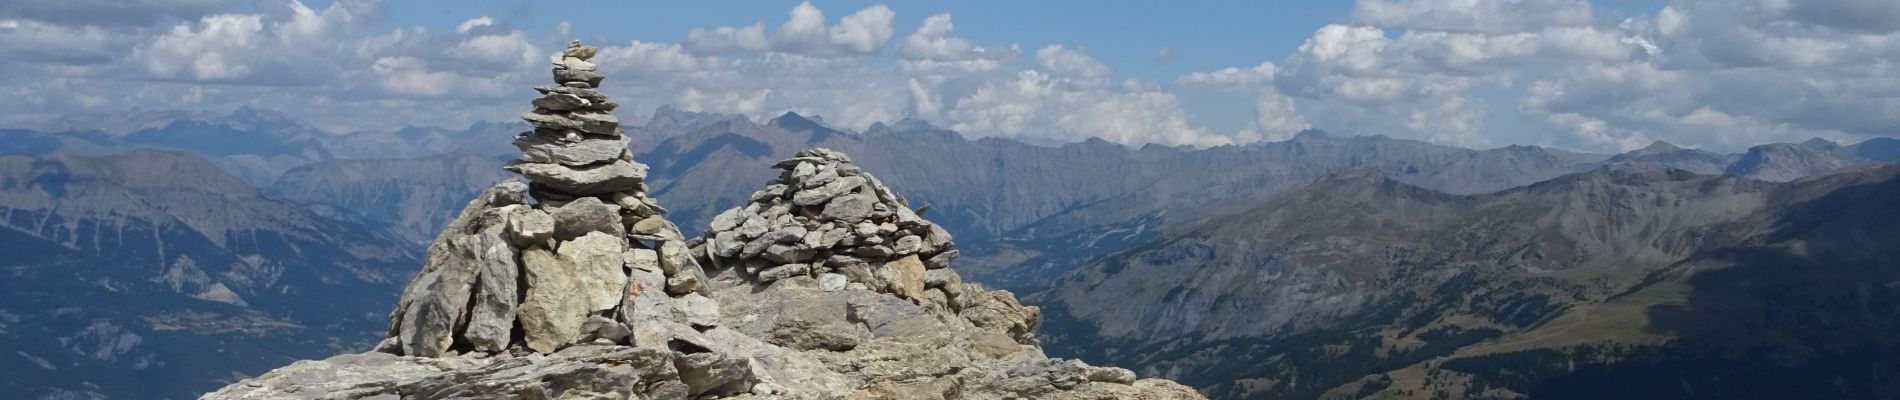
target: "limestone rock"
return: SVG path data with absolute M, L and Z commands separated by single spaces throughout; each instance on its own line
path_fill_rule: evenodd
M 575 40 L 570 42 L 564 50 L 561 56 L 567 58 L 572 58 L 584 61 L 589 60 L 597 53 L 595 47 L 582 45 L 580 41 Z
M 588 138 L 584 140 L 570 141 L 544 134 L 531 132 L 517 136 L 513 142 L 514 146 L 522 152 L 523 160 L 535 163 L 549 163 L 577 167 L 620 159 L 628 150 L 628 139 L 624 137 L 609 139 Z
M 609 310 L 619 304 L 628 278 L 624 270 L 625 260 L 623 254 L 624 240 L 615 235 L 601 232 L 593 232 L 561 244 L 557 254 L 573 266 L 575 293 L 585 308 L 585 314 Z
M 794 263 L 792 264 L 786 264 L 764 270 L 759 273 L 758 280 L 761 282 L 770 282 L 788 278 L 795 276 L 802 276 L 809 271 L 809 265 L 801 263 Z
M 538 352 L 552 352 L 576 341 L 581 333 L 581 328 L 589 308 L 580 290 L 579 274 L 573 263 L 546 249 L 533 248 L 525 250 L 521 255 L 524 275 L 525 295 L 519 307 L 517 317 L 523 330 L 526 347 Z
M 510 243 L 515 247 L 520 248 L 532 247 L 538 245 L 546 247 L 553 237 L 555 225 L 555 221 L 553 217 L 544 211 L 521 205 L 504 207 L 503 217 Z
M 571 94 L 559 93 L 552 93 L 536 99 L 532 103 L 535 107 L 555 111 L 569 111 L 589 107 L 594 104 L 590 101 Z
M 516 315 L 519 271 L 515 249 L 503 237 L 504 226 L 498 225 L 485 229 L 477 243 L 479 250 L 480 268 L 470 310 L 470 317 L 464 335 L 474 350 L 493 352 L 505 350 L 509 343 Z M 508 207 L 521 207 L 519 204 Z
M 630 159 L 611 101 L 594 89 L 600 81 L 591 48 L 575 43 L 552 59 L 557 86 L 536 88 L 542 95 L 525 119 L 539 128 L 519 141 L 524 158 L 506 165 L 532 183 L 504 182 L 475 198 L 430 247 L 421 273 L 409 284 L 391 316 L 388 336 L 371 352 L 300 362 L 204 396 L 212 400 L 265 398 L 412 399 L 464 398 L 639 399 L 901 398 L 1200 399 L 1192 390 L 1164 380 L 1139 380 L 1128 370 L 1044 357 L 1033 336 L 1041 314 L 1004 291 L 987 292 L 948 269 L 957 252 L 948 232 L 911 211 L 907 201 L 839 152 L 811 148 L 773 166 L 785 171 L 742 206 L 720 213 L 705 236 L 686 241 L 658 203 L 645 193 L 645 166 Z
M 876 200 L 874 196 L 863 193 L 855 193 L 834 198 L 827 202 L 822 217 L 842 222 L 853 223 L 869 218 Z
M 500 224 L 500 207 L 513 204 L 497 205 L 519 199 L 524 188 L 517 182 L 504 182 L 489 189 L 466 205 L 458 218 L 450 223 L 430 246 L 421 272 L 403 291 L 396 310 L 391 314 L 390 334 L 397 339 L 398 346 L 405 355 L 432 357 L 445 354 L 454 342 L 454 333 L 466 326 L 470 294 L 489 253 L 486 245 L 505 241 L 500 236 L 504 229 L 491 229 L 484 224 Z
M 884 265 L 885 276 L 888 282 L 891 292 L 905 298 L 915 300 L 923 300 L 926 286 L 925 277 L 926 269 L 921 261 L 916 256 L 911 255 L 889 262 Z
M 603 203 L 599 198 L 583 197 L 556 208 L 552 212 L 555 227 L 552 237 L 558 241 L 568 241 L 592 233 L 609 233 L 616 237 L 620 236 L 625 232 L 618 213 L 619 206 Z
M 673 300 L 674 307 L 683 315 L 685 322 L 691 325 L 706 327 L 717 326 L 720 317 L 718 302 L 697 293 L 688 293 Z
M 689 388 L 688 395 L 693 396 L 730 394 L 749 391 L 751 386 L 747 380 L 750 376 L 750 364 L 747 359 L 711 352 L 687 354 L 675 358 L 675 366 L 679 372 L 680 378 Z
M 591 196 L 632 189 L 644 181 L 646 170 L 646 166 L 622 158 L 609 163 L 572 167 L 554 163 L 540 163 L 524 161 L 513 161 L 504 166 L 507 170 L 524 175 L 536 183 L 561 192 L 579 196 Z

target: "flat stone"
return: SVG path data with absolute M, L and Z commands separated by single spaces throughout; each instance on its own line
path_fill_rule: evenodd
M 768 246 L 760 255 L 763 259 L 781 263 L 788 263 L 807 262 L 816 254 L 816 250 L 797 245 L 777 244 Z
M 566 117 L 580 124 L 576 129 L 584 132 L 601 135 L 619 135 L 620 129 L 620 121 L 611 113 L 592 111 L 577 111 L 570 114 Z
M 953 249 L 936 254 L 925 261 L 926 267 L 930 269 L 938 269 L 949 268 L 952 264 L 960 255 L 960 250 Z
M 552 93 L 536 99 L 531 102 L 533 106 L 554 111 L 567 111 L 584 108 L 591 106 L 592 102 L 583 98 L 569 94 L 559 93 Z
M 862 221 L 870 216 L 872 207 L 876 202 L 875 197 L 865 193 L 855 193 L 838 196 L 827 202 L 821 216 L 826 219 L 851 223 Z
M 809 265 L 802 263 L 793 263 L 770 268 L 760 272 L 757 279 L 761 282 L 770 282 L 797 276 L 804 275 L 809 272 Z
M 574 82 L 579 82 L 587 84 L 590 88 L 598 86 L 605 77 L 595 71 L 566 68 L 558 68 L 553 71 L 555 81 L 564 84 Z
M 917 254 L 923 245 L 923 239 L 914 235 L 907 235 L 896 240 L 891 249 L 897 254 Z
M 838 179 L 818 187 L 805 189 L 797 192 L 793 195 L 793 204 L 801 206 L 810 206 L 824 203 L 832 199 L 845 194 L 862 186 L 865 181 L 860 177 L 847 177 Z
M 881 245 L 872 245 L 854 248 L 852 252 L 855 255 L 875 260 L 888 258 L 896 254 L 889 247 Z
M 588 138 L 584 140 L 574 141 L 539 133 L 530 132 L 516 136 L 512 144 L 521 151 L 523 161 L 538 163 L 552 163 L 577 167 L 621 159 L 628 151 L 628 139 L 624 137 L 606 138 Z
M 760 255 L 775 245 L 790 243 L 795 243 L 802 240 L 803 228 L 797 230 L 785 229 L 768 232 L 749 242 L 743 247 L 738 255 L 742 258 L 751 258 Z
M 525 176 L 539 185 L 571 195 L 584 196 L 598 195 L 635 189 L 643 182 L 646 172 L 646 165 L 622 158 L 609 163 L 572 167 L 554 163 L 539 163 L 516 160 L 504 165 L 505 169 Z
M 659 258 L 657 250 L 636 248 L 627 250 L 624 256 L 627 267 L 636 271 L 648 271 L 656 273 L 663 273 L 659 263 Z
M 826 164 L 818 167 L 816 172 L 804 178 L 799 182 L 801 188 L 807 189 L 821 186 L 835 181 L 840 177 L 834 165 Z
M 567 113 L 543 112 L 530 111 L 522 114 L 519 117 L 530 124 L 540 129 L 556 131 L 580 131 L 582 124 L 581 122 L 568 117 Z

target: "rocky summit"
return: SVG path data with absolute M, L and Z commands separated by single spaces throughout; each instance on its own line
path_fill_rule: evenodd
M 953 268 L 958 253 L 949 233 L 840 152 L 814 148 L 772 165 L 783 172 L 743 206 L 718 214 L 702 238 L 686 239 L 645 190 L 645 165 L 631 159 L 610 101 L 594 90 L 602 79 L 590 61 L 595 49 L 575 42 L 553 59 L 556 87 L 540 87 L 534 110 L 522 116 L 536 128 L 515 138 L 523 157 L 506 166 L 529 181 L 498 183 L 473 199 L 429 247 L 421 272 L 408 284 L 390 318 L 386 337 L 373 351 L 298 362 L 204 395 L 204 399 L 446 399 L 450 398 L 643 399 L 1201 399 L 1196 391 L 1170 381 L 1138 378 L 1129 370 L 1046 357 L 1034 337 L 1040 310 L 1020 304 L 1012 293 L 963 282 Z

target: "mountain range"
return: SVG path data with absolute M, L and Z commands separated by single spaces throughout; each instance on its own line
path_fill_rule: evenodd
M 647 183 L 688 237 L 702 233 L 717 212 L 745 204 L 752 188 L 777 176 L 770 164 L 815 146 L 844 151 L 958 238 L 965 278 L 1022 293 L 1047 316 L 1043 333 L 1048 352 L 1182 381 L 1216 398 L 1559 396 L 1578 387 L 1651 369 L 1731 367 L 1697 375 L 1662 375 L 1693 384 L 1633 388 L 1697 391 L 1695 397 L 1739 393 L 1749 373 L 1788 377 L 1788 385 L 1843 381 L 1842 395 L 1896 393 L 1845 371 L 1891 361 L 1838 359 L 1858 352 L 1816 344 L 1848 343 L 1846 349 L 1888 349 L 1884 343 L 1829 338 L 1827 328 L 1894 333 L 1872 316 L 1891 315 L 1891 240 L 1872 224 L 1900 221 L 1878 201 L 1890 188 L 1900 140 L 1880 138 L 1846 146 L 1822 140 L 1757 146 L 1737 155 L 1686 149 L 1662 142 L 1624 154 L 1597 155 L 1530 146 L 1475 150 L 1380 136 L 1333 136 L 1312 130 L 1285 141 L 1195 149 L 1151 145 L 1137 149 L 1097 140 L 1048 147 L 994 138 L 973 139 L 911 119 L 852 133 L 792 112 L 767 121 L 662 108 L 645 125 L 628 127 L 634 157 L 652 167 Z M 266 112 L 243 110 L 224 116 L 157 114 L 91 131 L 0 130 L 9 248 L 46 257 L 5 262 L 27 307 L 0 314 L 0 334 L 76 343 L 89 332 L 132 333 L 141 351 L 30 351 L 4 362 L 58 376 L 58 391 L 125 397 L 124 381 L 56 373 L 146 357 L 173 367 L 193 362 L 183 349 L 226 339 L 268 344 L 328 342 L 314 352 L 352 350 L 389 307 L 388 286 L 406 280 L 421 249 L 469 198 L 505 176 L 499 167 L 520 124 L 484 123 L 465 129 L 407 128 L 394 132 L 327 133 Z M 171 333 L 174 323 L 129 323 L 147 315 L 206 315 L 188 326 L 220 326 L 237 314 L 303 328 L 268 334 Z M 231 364 L 173 384 L 177 393 L 208 390 L 217 382 L 314 353 Z M 1751 352 L 1781 353 L 1779 368 L 1843 372 L 1799 377 L 1735 363 Z M 1705 338 L 1776 328 L 1774 343 L 1708 347 Z M 62 293 L 97 293 L 101 303 L 61 314 Z M 328 303 L 299 293 L 376 294 Z M 37 387 L 34 374 L 4 383 L 8 388 Z M 1763 297 L 1789 299 L 1708 305 L 1701 302 Z M 1820 325 L 1791 323 L 1803 313 L 1820 315 Z M 162 376 L 148 365 L 122 376 Z M 1826 294 L 1857 293 L 1847 305 Z M 1722 322 L 1677 326 L 1694 317 Z M 1844 369 L 1809 368 L 1825 361 Z M 1586 356 L 1598 363 L 1561 362 Z
M 7 249 L 0 289 L 0 336 L 8 345 L 0 364 L 8 372 L 0 381 L 6 392 L 34 398 L 187 398 L 223 382 L 289 361 L 362 347 L 381 325 L 382 317 L 375 309 L 393 301 L 393 289 L 406 278 L 419 253 L 407 246 L 391 246 L 397 235 L 339 213 L 276 200 L 196 155 L 171 151 L 137 150 L 111 155 L 0 156 L 0 248 Z

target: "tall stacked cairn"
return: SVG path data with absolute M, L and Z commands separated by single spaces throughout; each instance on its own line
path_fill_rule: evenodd
M 551 353 L 573 344 L 590 343 L 664 347 L 687 322 L 675 305 L 705 307 L 712 301 L 701 294 L 706 278 L 676 226 L 662 217 L 667 211 L 645 193 L 646 166 L 633 160 L 617 118 L 610 113 L 617 105 L 595 90 L 602 80 L 591 60 L 596 50 L 577 41 L 552 59 L 555 85 L 535 88 L 541 95 L 522 118 L 535 127 L 513 139 L 523 156 L 504 167 L 523 176 L 529 183 L 503 182 L 478 195 L 429 247 L 422 273 L 407 286 L 390 318 L 388 336 L 377 350 L 400 355 L 439 357 L 471 352 L 520 352 Z

